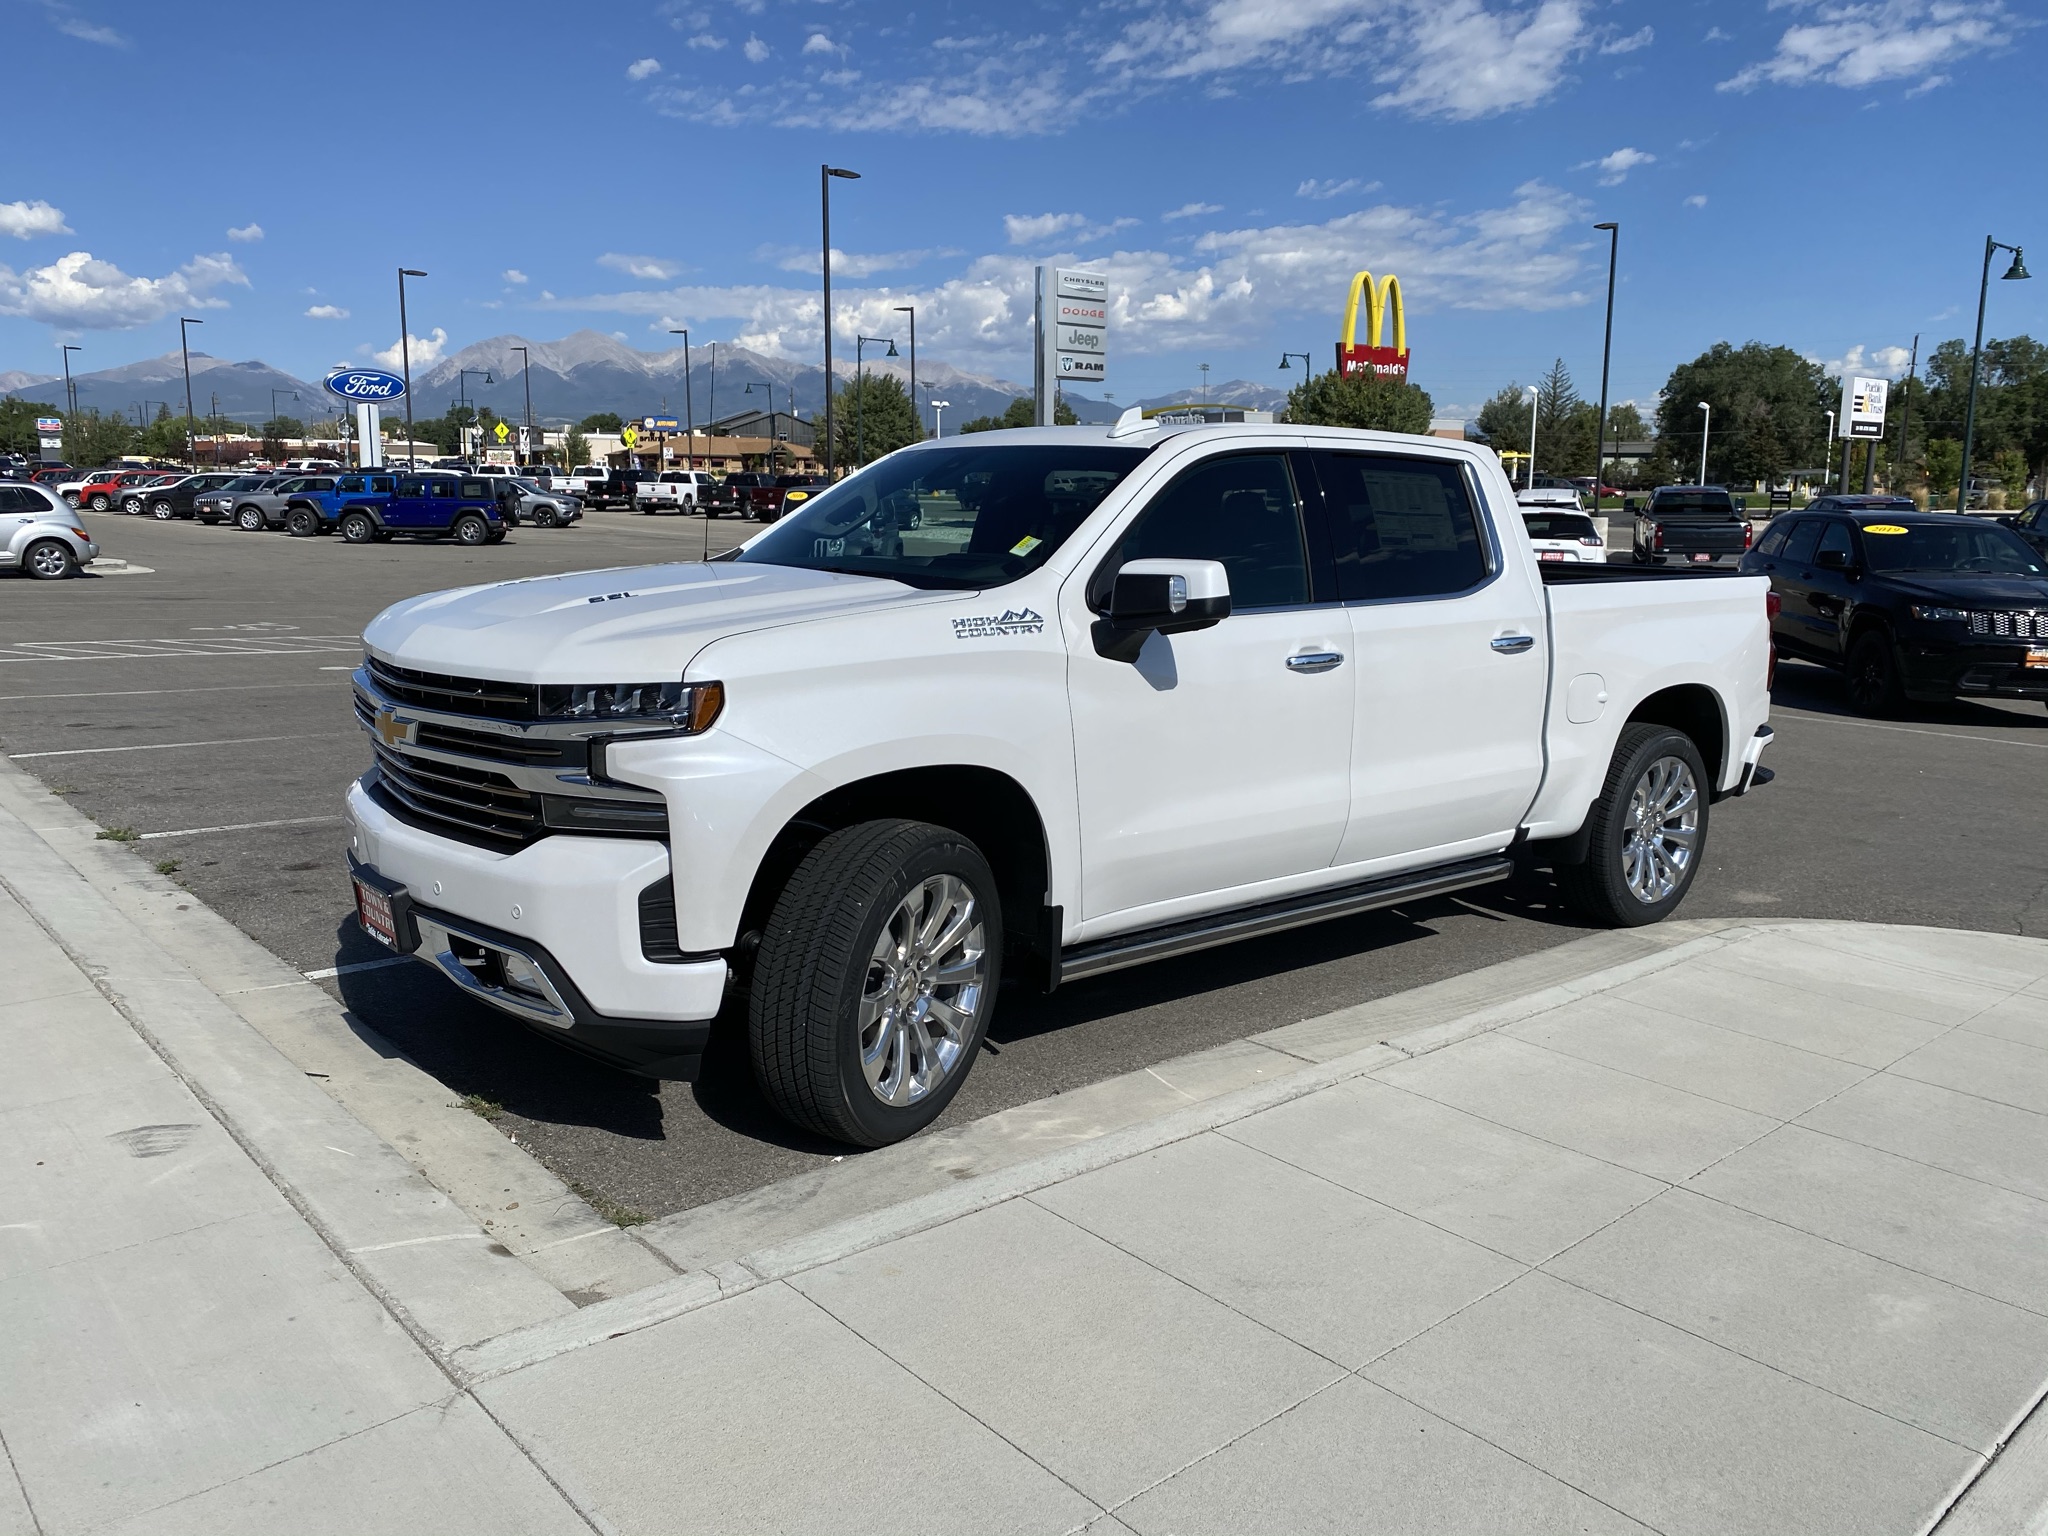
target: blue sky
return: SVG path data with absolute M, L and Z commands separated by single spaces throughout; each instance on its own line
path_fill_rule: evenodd
M 1282 349 L 1329 358 L 1351 271 L 1398 272 L 1407 292 L 1414 375 L 1453 416 L 1563 355 L 1588 395 L 1597 390 L 1607 218 L 1622 222 L 1614 395 L 1649 402 L 1671 366 L 1719 339 L 1783 342 L 1825 361 L 1902 371 L 1907 344 L 1969 333 L 1984 234 L 2048 251 L 2038 103 L 2048 42 L 2040 0 L 1135 0 L 884 5 L 845 0 L 430 6 L 10 0 L 12 77 L 66 109 L 17 141 L 0 194 L 0 371 L 57 372 L 60 341 L 82 343 L 74 368 L 101 369 L 176 349 L 180 312 L 205 319 L 194 346 L 308 375 L 395 345 L 397 264 L 428 270 L 409 290 L 415 362 L 507 330 L 546 340 L 588 326 L 655 349 L 669 326 L 807 360 L 819 354 L 817 167 L 825 159 L 864 173 L 834 188 L 836 334 L 897 334 L 893 305 L 917 304 L 920 353 L 975 372 L 1027 378 L 1030 267 L 1047 260 L 1104 270 L 1113 289 L 1110 391 L 1123 400 L 1240 376 L 1280 385 Z M 1994 287 L 1990 334 L 2048 334 L 2048 282 Z

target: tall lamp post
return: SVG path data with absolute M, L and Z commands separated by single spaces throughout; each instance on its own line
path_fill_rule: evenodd
M 69 354 L 74 351 L 82 351 L 82 346 L 74 344 L 63 344 L 62 351 L 66 391 L 67 411 L 69 416 L 75 416 L 77 410 L 75 389 L 69 367 Z
M 903 312 L 909 316 L 909 341 L 910 397 L 915 415 L 916 409 L 917 379 L 915 337 L 915 307 L 911 305 L 895 306 L 895 312 Z
M 1525 489 L 1533 489 L 1533 480 L 1536 445 L 1539 392 L 1537 386 L 1524 386 L 1530 397 L 1531 415 L 1530 441 L 1527 465 L 1525 469 Z
M 686 420 L 686 438 L 688 445 L 686 454 L 690 470 L 695 471 L 694 434 L 694 418 L 691 379 L 689 332 L 687 328 L 672 328 L 668 333 L 682 335 L 685 354 Z
M 1896 491 L 1903 482 L 1905 465 L 1908 451 L 1908 432 L 1912 391 L 1917 373 L 1917 353 L 1920 336 L 1917 332 L 1913 340 L 1908 373 L 1901 405 L 1899 445 L 1894 458 L 1888 478 L 1892 489 Z
M 773 386 L 769 383 L 757 381 L 747 383 L 743 389 L 743 397 L 758 389 L 766 392 L 768 408 L 767 438 L 769 443 L 769 464 L 771 472 L 775 471 L 778 461 L 775 445 L 775 416 Z
M 1603 346 L 1602 379 L 1598 421 L 1596 427 L 1596 453 L 1593 490 L 1594 510 L 1598 512 L 1604 477 L 1605 430 L 1607 425 L 1612 328 L 1618 247 L 1618 222 L 1602 222 L 1593 227 L 1610 233 L 1610 266 L 1608 280 L 1605 328 Z
M 861 372 L 863 349 L 866 344 L 881 344 L 886 341 L 889 349 L 885 356 L 894 357 L 899 355 L 893 338 L 871 338 L 857 334 L 856 408 L 857 418 L 857 468 L 865 466 L 864 429 L 864 414 L 865 398 Z
M 469 374 L 476 373 L 480 375 L 486 385 L 491 385 L 495 382 L 488 370 L 476 370 L 458 369 L 458 403 L 467 408 L 466 389 L 466 379 Z M 479 428 L 477 436 L 479 451 L 481 451 L 482 435 Z M 467 448 L 467 433 L 470 428 L 464 427 L 464 447 Z
M 2014 259 L 2002 280 L 2027 280 L 2030 276 L 2024 266 L 2022 248 L 2003 244 L 1987 236 L 1980 287 L 1980 298 L 1972 360 L 1956 512 L 1963 513 L 1967 508 L 1974 437 L 1974 420 L 1990 267 L 1995 250 L 2009 250 Z
M 523 425 L 525 433 L 525 451 L 530 459 L 531 454 L 532 432 L 532 418 L 530 380 L 530 361 L 528 346 L 513 346 L 509 350 L 518 352 L 522 358 L 522 380 L 524 391 L 524 414 Z
M 943 434 L 943 410 L 950 406 L 950 401 L 932 399 L 930 403 L 934 413 L 935 427 L 934 436 L 935 440 L 942 440 Z
M 409 329 L 407 315 L 405 281 L 407 277 L 423 277 L 428 275 L 424 270 L 397 268 L 401 321 L 401 343 L 402 375 L 405 388 L 408 468 L 417 468 L 413 458 L 414 440 L 412 397 L 409 373 Z
M 1833 473 L 1832 462 L 1832 444 L 1835 433 L 1836 413 L 1833 409 L 1825 412 L 1828 424 L 1821 463 L 1820 481 L 1823 491 L 1827 489 Z
M 830 182 L 833 178 L 860 179 L 860 173 L 847 169 L 821 165 L 822 290 L 824 342 L 825 386 L 825 473 L 829 481 L 834 469 L 833 433 L 833 413 L 832 332 L 830 214 Z
M 188 411 L 188 461 L 196 470 L 196 462 L 192 442 L 195 429 L 189 364 L 188 329 L 190 324 L 199 323 L 204 324 L 202 320 L 181 317 L 181 354 L 183 362 Z
M 1696 484 L 1706 485 L 1707 454 L 1711 423 L 1711 405 L 1706 402 L 1698 402 L 1698 408 L 1704 412 L 1699 477 Z
M 1298 357 L 1302 360 L 1304 372 L 1313 374 L 1313 367 L 1310 354 L 1303 352 L 1283 352 L 1282 360 L 1278 367 L 1278 371 L 1290 371 L 1290 359 Z

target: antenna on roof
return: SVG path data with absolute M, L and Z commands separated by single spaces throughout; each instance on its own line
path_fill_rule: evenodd
M 1113 440 L 1156 429 L 1156 423 L 1146 419 L 1141 407 L 1133 406 L 1124 410 L 1107 435 Z

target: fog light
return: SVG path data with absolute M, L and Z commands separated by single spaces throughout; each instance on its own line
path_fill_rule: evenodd
M 2048 647 L 2034 647 L 2027 650 L 2024 666 L 2028 668 L 2041 668 L 2048 669 Z
M 507 985 L 515 989 L 537 996 L 545 996 L 547 992 L 546 984 L 541 974 L 531 961 L 517 953 L 505 951 L 501 953 L 501 969 Z

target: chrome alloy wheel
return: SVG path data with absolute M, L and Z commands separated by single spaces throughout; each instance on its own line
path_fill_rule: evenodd
M 1621 855 L 1625 880 L 1635 899 L 1649 906 L 1665 899 L 1684 881 L 1698 844 L 1701 801 L 1690 765 L 1674 755 L 1657 758 L 1642 772 L 1631 794 Z
M 893 1107 L 914 1104 L 933 1091 L 960 1065 L 962 1052 L 973 1035 L 989 981 L 986 939 L 973 889 L 955 875 L 941 874 L 926 879 L 908 893 L 883 926 L 871 955 L 860 1003 L 858 1043 L 863 1074 L 877 1099 Z

